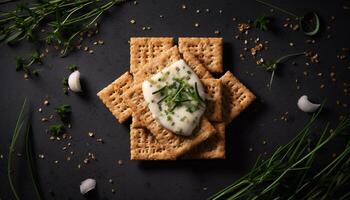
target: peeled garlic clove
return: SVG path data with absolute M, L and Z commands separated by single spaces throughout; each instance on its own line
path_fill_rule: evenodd
M 320 106 L 320 104 L 315 104 L 311 102 L 308 100 L 308 96 L 304 95 L 300 97 L 297 103 L 298 106 L 300 110 L 302 110 L 304 112 L 315 112 Z
M 92 190 L 96 187 L 96 180 L 94 179 L 89 178 L 81 182 L 80 187 L 80 191 L 82 195 L 83 193 L 83 195 Z
M 80 81 L 80 72 L 78 71 L 73 71 L 75 72 L 71 73 L 68 79 L 68 83 L 70 90 L 72 90 L 74 92 L 82 92 Z

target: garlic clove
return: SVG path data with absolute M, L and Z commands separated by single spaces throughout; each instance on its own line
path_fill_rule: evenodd
M 304 95 L 300 97 L 297 103 L 298 108 L 304 112 L 309 112 L 307 113 L 315 112 L 320 106 L 320 104 L 316 104 L 311 102 L 308 100 L 308 96 Z
M 92 190 L 96 187 L 96 180 L 94 179 L 89 178 L 81 182 L 80 187 L 80 191 L 82 195 L 83 193 L 83 195 Z
M 78 71 L 73 71 L 75 72 L 71 73 L 68 79 L 68 84 L 71 91 L 76 92 L 82 92 L 80 81 L 80 72 Z

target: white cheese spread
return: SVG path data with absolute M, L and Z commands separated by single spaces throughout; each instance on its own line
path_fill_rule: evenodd
M 198 77 L 186 63 L 184 60 L 179 60 L 163 70 L 154 75 L 149 79 L 143 82 L 142 87 L 144 98 L 148 105 L 148 107 L 156 120 L 164 127 L 174 133 L 186 136 L 190 136 L 198 124 L 205 110 L 205 94 L 202 83 Z

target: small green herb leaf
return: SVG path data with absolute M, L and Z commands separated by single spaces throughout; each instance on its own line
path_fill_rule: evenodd
M 69 119 L 71 112 L 71 106 L 66 104 L 65 104 L 63 105 L 62 105 L 58 107 L 55 109 L 57 114 L 58 114 L 61 120 L 61 121 L 66 122 L 67 122 L 68 118 Z
M 16 57 L 16 71 L 20 71 L 24 69 L 24 62 L 23 58 L 19 57 Z
M 31 60 L 34 62 L 41 62 L 40 57 L 40 53 L 38 51 L 34 51 L 31 55 Z
M 78 71 L 78 67 L 76 65 L 72 64 L 71 63 L 68 67 L 68 71 L 69 70 L 72 72 L 76 71 L 77 69 Z
M 56 136 L 64 132 L 65 130 L 64 126 L 61 124 L 57 125 L 52 125 L 49 127 L 49 131 L 54 135 Z
M 66 87 L 68 87 L 68 78 L 63 78 L 62 81 L 62 85 Z
M 263 31 L 267 31 L 268 29 L 269 23 L 270 25 L 270 20 L 268 16 L 262 15 L 264 16 L 261 16 L 255 19 L 254 23 L 253 24 L 254 27 L 259 29 Z

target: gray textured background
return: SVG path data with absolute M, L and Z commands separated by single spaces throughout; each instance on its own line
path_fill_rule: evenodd
M 306 94 L 314 101 L 320 102 L 327 97 L 327 103 L 321 121 L 331 120 L 334 125 L 340 115 L 348 114 L 350 108 L 336 105 L 336 100 L 349 104 L 349 96 L 344 95 L 344 82 L 349 83 L 349 58 L 341 62 L 335 57 L 342 47 L 349 47 L 350 41 L 348 25 L 349 19 L 349 11 L 344 10 L 342 6 L 350 1 L 273 1 L 277 4 L 297 13 L 313 10 L 321 16 L 323 30 L 315 39 L 317 44 L 304 44 L 308 37 L 299 32 L 293 32 L 289 29 L 281 28 L 286 15 L 278 12 L 269 13 L 269 9 L 253 1 L 226 1 L 222 0 L 210 1 L 172 1 L 150 0 L 140 2 L 135 6 L 132 2 L 113 8 L 109 14 L 103 17 L 99 34 L 90 40 L 104 39 L 105 45 L 96 47 L 87 42 L 95 50 L 93 55 L 79 50 L 64 58 L 60 58 L 53 50 L 44 61 L 39 77 L 24 81 L 22 73 L 15 72 L 15 56 L 20 55 L 27 55 L 31 46 L 27 44 L 16 46 L 0 45 L 0 80 L 1 84 L 0 113 L 0 154 L 5 155 L 0 161 L 0 197 L 4 199 L 12 199 L 7 181 L 6 172 L 7 151 L 17 115 L 24 98 L 28 98 L 31 104 L 35 151 L 36 155 L 43 153 L 46 159 L 37 159 L 41 188 L 47 199 L 84 199 L 79 190 L 79 185 L 82 180 L 89 177 L 95 178 L 98 184 L 97 193 L 92 199 L 203 199 L 245 174 L 252 166 L 259 154 L 272 152 L 278 145 L 284 144 L 302 128 L 310 116 L 297 109 L 296 102 L 301 95 Z M 230 70 L 249 88 L 256 94 L 258 100 L 236 119 L 227 129 L 227 159 L 218 161 L 205 161 L 147 162 L 129 161 L 129 125 L 120 125 L 95 95 L 101 89 L 129 69 L 129 48 L 128 39 L 133 36 L 171 36 L 175 38 L 182 36 L 215 36 L 214 30 L 219 30 L 225 42 L 224 49 L 224 64 L 226 70 Z M 306 66 L 303 58 L 294 59 L 298 63 L 295 67 L 289 63 L 280 67 L 271 92 L 266 87 L 270 74 L 256 67 L 254 59 L 248 59 L 241 61 L 238 56 L 243 50 L 243 41 L 232 38 L 237 32 L 237 22 L 245 22 L 264 13 L 275 17 L 273 32 L 251 31 L 250 37 L 270 41 L 269 50 L 263 52 L 264 58 L 276 58 L 287 53 L 308 50 L 319 52 L 321 64 Z M 72 108 L 72 128 L 67 131 L 73 136 L 73 140 L 50 141 L 49 136 L 45 131 L 49 125 L 58 122 L 58 118 L 46 123 L 39 122 L 41 118 L 52 114 L 55 107 L 64 103 L 70 104 Z M 67 97 L 62 93 L 61 79 L 70 75 L 66 67 L 70 64 L 77 64 L 85 82 L 83 96 L 71 93 Z M 15 157 L 15 183 L 23 199 L 32 199 L 34 195 L 26 169 L 24 157 Z M 344 141 L 338 139 L 326 151 L 322 151 L 319 158 L 321 162 L 330 158 L 332 153 L 337 152 L 343 147 Z M 95 153 L 97 160 L 86 165 L 82 163 L 89 152 Z M 105 144 L 97 144 L 94 139 L 87 136 L 89 131 L 104 139 Z M 45 95 L 50 96 L 50 107 L 41 106 Z M 328 76 L 331 71 L 336 72 L 337 82 L 333 84 Z M 280 118 L 284 112 L 289 112 L 289 122 L 283 122 Z M 75 153 L 70 161 L 64 160 L 71 150 Z M 24 153 L 23 145 L 19 142 L 16 152 Z M 69 141 L 72 145 L 67 151 L 61 150 Z M 300 81 L 300 90 L 296 89 L 295 78 Z M 142 31 L 142 26 L 151 26 L 152 30 Z M 120 159 L 124 161 L 124 165 L 119 167 L 116 163 Z M 13 5 L 0 6 L 2 12 Z M 334 22 L 329 21 L 332 14 L 337 18 Z M 45 108 L 43 113 L 36 112 L 39 107 Z M 109 178 L 114 179 L 114 184 L 107 183 Z M 137 20 L 135 25 L 130 24 L 131 19 Z M 333 35 L 331 40 L 326 39 L 327 34 Z M 193 26 L 197 21 L 201 25 L 197 28 Z M 111 188 L 116 188 L 116 193 L 112 195 Z M 320 89 L 320 84 L 325 84 L 325 89 Z M 187 6 L 186 10 L 181 9 L 182 4 Z M 316 76 L 320 72 L 324 73 L 322 77 Z M 77 168 L 78 163 L 82 164 L 82 169 Z M 59 160 L 59 164 L 53 164 L 54 160 Z M 294 43 L 294 47 L 289 46 L 290 41 Z M 308 72 L 308 76 L 303 75 L 304 70 Z M 331 30 L 326 30 L 327 25 L 331 26 Z M 209 13 L 204 12 L 206 8 L 210 9 Z M 236 22 L 232 21 L 233 16 L 237 18 Z M 265 139 L 268 144 L 261 144 Z M 196 14 L 198 8 L 202 13 Z M 254 148 L 251 153 L 248 148 Z

